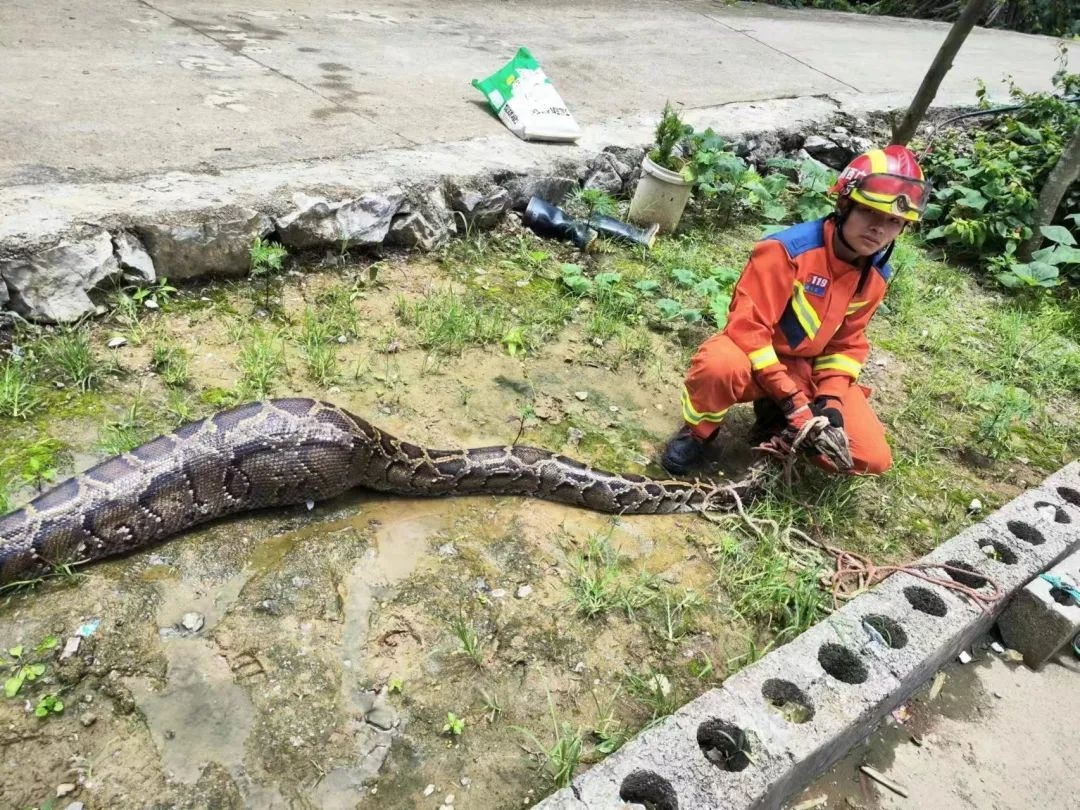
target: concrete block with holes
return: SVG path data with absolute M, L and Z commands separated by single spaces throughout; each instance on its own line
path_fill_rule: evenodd
M 1030 582 L 1019 592 L 999 618 L 998 624 L 1004 643 L 1022 653 L 1026 664 L 1037 670 L 1080 635 L 1080 604 L 1070 592 L 1039 576 Z M 1076 552 L 1052 568 L 1049 574 L 1074 587 L 1080 587 L 1080 552 Z

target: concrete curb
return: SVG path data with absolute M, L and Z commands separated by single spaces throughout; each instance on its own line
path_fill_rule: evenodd
M 1005 594 L 988 613 L 957 593 L 901 572 L 892 576 L 789 643 L 728 679 L 721 687 L 702 695 L 536 806 L 537 810 L 618 810 L 632 803 L 667 810 L 753 810 L 778 808 L 872 732 L 885 714 L 909 698 L 932 674 L 985 631 L 1024 584 L 1080 546 L 1080 462 L 1073 462 L 971 527 L 942 544 L 921 561 L 971 567 L 974 587 L 980 574 L 995 580 Z M 802 707 L 787 719 L 769 703 Z
M 134 181 L 8 187 L 0 204 L 0 316 L 7 309 L 36 322 L 64 323 L 102 312 L 96 292 L 111 285 L 218 276 L 242 276 L 248 272 L 248 247 L 257 236 L 278 241 L 293 252 L 321 258 L 325 252 L 337 253 L 342 246 L 435 249 L 455 235 L 492 226 L 509 209 L 522 210 L 533 193 L 558 204 L 577 187 L 600 188 L 615 194 L 632 192 L 637 179 L 641 157 L 655 130 L 655 113 L 593 127 L 576 146 L 523 142 L 510 134 L 416 148 L 381 150 L 339 160 L 302 162 L 203 175 L 178 172 Z M 683 119 L 700 130 L 710 127 L 735 144 L 752 161 L 760 163 L 784 151 L 776 135 L 798 132 L 819 136 L 822 157 L 838 169 L 868 145 L 868 120 L 897 105 L 898 98 L 886 94 L 763 100 L 687 110 Z M 800 136 L 788 151 L 795 153 L 805 140 Z M 133 251 L 141 259 L 134 269 L 129 258 Z

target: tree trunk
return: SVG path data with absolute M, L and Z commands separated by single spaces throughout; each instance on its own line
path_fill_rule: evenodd
M 944 77 L 949 70 L 958 51 L 977 21 L 991 4 L 992 0 L 969 0 L 960 15 L 954 23 L 938 51 L 917 92 L 907 112 L 899 125 L 893 125 L 892 144 L 906 145 L 914 134 L 926 111 L 934 99 Z
M 1064 147 L 1059 159 L 1050 173 L 1039 195 L 1036 220 L 1033 226 L 1033 234 L 1019 248 L 1018 255 L 1022 261 L 1030 261 L 1031 255 L 1041 246 L 1043 239 L 1040 226 L 1050 224 L 1068 188 L 1080 178 L 1080 125 L 1076 125 L 1070 140 Z

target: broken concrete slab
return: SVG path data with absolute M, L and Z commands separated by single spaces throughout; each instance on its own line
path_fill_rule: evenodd
M 392 187 L 380 192 L 366 192 L 355 198 L 348 198 L 332 202 L 323 197 L 314 197 L 299 193 L 295 198 L 295 210 L 277 219 L 276 224 L 279 237 L 283 245 L 292 250 L 339 248 L 344 244 L 350 247 L 379 244 L 386 238 L 393 220 L 404 200 L 404 195 L 400 188 Z
M 125 231 L 122 231 L 113 235 L 112 239 L 115 252 L 120 268 L 125 271 L 125 278 L 136 283 L 153 284 L 156 280 L 156 273 L 153 261 L 137 237 Z
M 114 255 L 112 239 L 107 231 L 100 231 L 86 237 L 63 241 L 50 248 L 12 259 L 0 261 L 0 275 L 10 296 L 10 307 L 26 319 L 51 323 L 67 323 L 96 312 L 97 307 L 87 294 L 104 282 L 120 277 L 121 271 Z
M 273 226 L 269 216 L 252 210 L 243 210 L 236 212 L 225 212 L 220 218 L 206 219 L 192 223 L 148 223 L 134 228 L 151 259 L 156 273 L 173 280 L 182 280 L 207 276 L 242 276 L 248 272 L 250 265 L 250 246 L 256 237 L 266 237 L 271 233 Z
M 1062 649 L 1080 635 L 1080 604 L 1069 590 L 1062 588 L 1040 575 L 1026 585 L 999 618 L 998 623 L 1004 643 L 1023 654 L 1025 663 L 1034 669 L 1039 669 Z M 1049 570 L 1048 575 L 1071 587 L 1080 587 L 1080 552 L 1071 555 Z
M 441 187 L 422 192 L 415 193 L 403 202 L 394 216 L 386 237 L 386 243 L 429 252 L 444 246 L 456 233 L 453 216 Z

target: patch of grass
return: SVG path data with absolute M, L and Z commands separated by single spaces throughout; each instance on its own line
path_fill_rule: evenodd
M 457 355 L 468 346 L 498 344 L 511 325 L 503 308 L 485 304 L 478 305 L 467 296 L 446 289 L 432 293 L 420 301 L 410 301 L 400 296 L 395 305 L 395 313 L 403 324 L 416 330 L 420 346 L 437 354 Z
M 619 581 L 620 577 L 621 559 L 619 553 L 610 545 L 610 533 L 606 536 L 593 536 L 589 538 L 586 552 L 572 555 L 569 561 L 574 575 L 569 584 L 578 614 L 587 618 L 605 614 L 621 606 Z
M 0 416 L 18 419 L 25 419 L 36 411 L 41 404 L 41 398 L 34 381 L 29 364 L 9 359 L 0 366 Z
M 674 646 L 696 629 L 697 618 L 706 607 L 700 595 L 691 589 L 675 588 L 661 588 L 659 595 L 652 602 L 650 613 L 650 626 L 663 643 Z
M 524 735 L 536 748 L 533 754 L 537 760 L 541 769 L 557 789 L 568 786 L 581 759 L 584 743 L 581 731 L 568 722 L 559 722 L 555 712 L 554 704 L 549 693 L 548 700 L 553 732 L 553 738 L 550 744 L 543 744 L 534 733 L 525 728 L 517 727 L 518 731 Z
M 264 399 L 269 396 L 279 377 L 283 375 L 286 369 L 281 336 L 277 332 L 271 331 L 262 325 L 256 323 L 246 330 L 236 362 L 241 374 L 241 379 L 238 386 L 239 399 Z
M 657 670 L 650 669 L 640 673 L 631 672 L 626 675 L 626 685 L 628 693 L 643 707 L 650 713 L 650 726 L 675 712 L 682 705 L 683 701 L 674 684 L 667 674 Z
M 322 386 L 330 386 L 337 378 L 337 338 L 341 333 L 332 319 L 324 318 L 322 312 L 308 306 L 304 312 L 301 325 L 300 344 L 308 374 L 311 379 Z
M 29 486 L 40 492 L 55 481 L 68 453 L 68 448 L 57 439 L 46 436 L 33 441 L 16 443 L 4 456 L 0 457 L 0 480 L 7 480 L 8 484 L 3 488 L 4 496 L 0 500 L 0 513 L 6 512 L 9 499 L 13 490 Z
M 449 625 L 453 634 L 458 640 L 459 646 L 456 652 L 467 656 L 478 669 L 482 669 L 484 665 L 484 642 L 474 623 L 465 616 L 464 612 L 459 612 Z
M 189 354 L 183 346 L 171 339 L 162 339 L 154 342 L 151 357 L 151 368 L 160 375 L 165 385 L 171 388 L 183 387 L 189 383 L 190 379 Z
M 89 330 L 85 327 L 63 327 L 45 343 L 44 352 L 46 362 L 55 372 L 61 381 L 74 386 L 80 391 L 85 392 L 97 387 L 103 375 L 103 363 L 95 356 L 90 343 Z
M 131 450 L 151 438 L 152 431 L 147 415 L 147 405 L 141 393 L 133 398 L 120 419 L 109 421 L 101 428 L 97 445 L 100 452 L 108 456 L 118 455 Z

